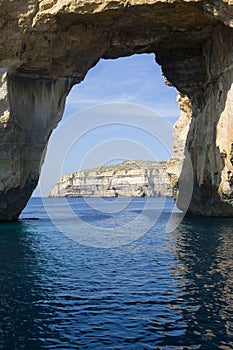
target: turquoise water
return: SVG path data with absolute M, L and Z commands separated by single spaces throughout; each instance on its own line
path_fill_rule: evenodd
M 132 241 L 118 247 L 96 248 L 90 243 L 83 245 L 60 232 L 50 221 L 40 199 L 33 198 L 30 202 L 20 218 L 39 218 L 39 221 L 22 220 L 18 223 L 0 224 L 0 349 L 141 349 L 233 349 L 233 219 L 186 219 L 171 233 L 165 231 L 166 224 L 173 206 L 171 199 L 166 201 L 163 211 L 158 220 L 150 230 Z M 135 199 L 120 213 L 100 213 L 91 207 L 82 199 L 73 199 L 68 201 L 75 213 L 81 216 L 98 237 L 100 227 L 116 226 L 112 234 L 118 231 L 117 223 L 132 219 L 143 211 L 146 199 Z M 65 221 L 60 199 L 51 199 L 50 203 L 60 214 L 60 220 Z M 74 225 L 71 219 L 70 226 L 73 234 L 79 235 L 83 227 Z

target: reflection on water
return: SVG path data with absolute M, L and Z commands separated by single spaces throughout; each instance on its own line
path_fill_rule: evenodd
M 40 272 L 37 265 L 36 254 L 32 247 L 35 238 L 29 235 L 25 226 L 20 224 L 2 224 L 0 227 L 0 316 L 0 348 L 13 349 L 28 348 L 22 345 L 27 343 L 29 339 L 33 339 L 32 343 L 36 348 L 40 348 L 40 341 L 38 338 L 39 329 L 36 324 L 35 320 L 39 318 L 40 310 L 35 308 L 35 303 L 38 299 L 43 298 L 38 281 L 40 277 Z
M 137 241 L 122 247 L 109 249 L 98 249 L 79 245 L 57 231 L 47 218 L 41 207 L 32 204 L 23 215 L 28 216 L 29 211 L 34 216 L 40 216 L 42 220 L 34 222 L 25 220 L 18 224 L 0 224 L 0 349 L 162 349 L 187 349 L 218 349 L 229 350 L 233 348 L 233 277 L 232 273 L 233 259 L 233 224 L 232 220 L 206 219 L 186 219 L 173 233 L 165 233 L 166 221 L 170 214 L 166 211 L 153 228 Z
M 233 345 L 233 315 L 232 311 L 233 299 L 233 277 L 232 273 L 233 259 L 233 224 L 231 219 L 202 219 L 186 220 L 180 225 L 179 229 L 171 234 L 171 240 L 175 243 L 174 256 L 178 263 L 175 273 L 179 284 L 179 299 L 186 303 L 187 307 L 181 311 L 186 324 L 186 331 L 179 343 L 182 344 L 199 345 L 199 348 L 206 349 L 232 349 Z

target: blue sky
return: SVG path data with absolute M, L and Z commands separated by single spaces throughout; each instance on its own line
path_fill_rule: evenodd
M 140 115 L 140 121 L 145 117 L 145 123 L 153 119 L 152 115 L 158 116 L 156 123 L 160 126 L 158 118 L 162 118 L 172 124 L 178 119 L 179 111 L 176 100 L 177 93 L 175 89 L 165 85 L 160 67 L 156 64 L 154 55 L 141 54 L 115 60 L 102 60 L 93 68 L 89 71 L 84 81 L 74 87 L 68 96 L 64 115 L 57 128 L 53 133 L 48 146 L 48 153 L 42 171 L 40 191 L 38 187 L 33 196 L 45 195 L 61 175 L 79 170 L 104 164 L 113 164 L 125 159 L 165 160 L 170 157 L 171 149 L 167 150 L 160 138 L 155 136 L 155 132 L 150 133 L 148 126 L 132 121 L 132 113 Z M 56 161 L 64 150 L 63 140 L 66 144 L 67 150 L 59 170 L 55 173 Z M 164 126 L 168 133 L 167 137 L 171 139 L 171 128 Z M 102 113 L 99 118 L 99 125 L 95 120 L 98 113 Z M 126 109 L 128 114 L 122 119 L 122 115 Z M 77 139 L 74 138 L 74 127 L 77 132 Z M 105 106 L 98 109 L 99 104 Z M 94 126 L 92 129 L 92 117 Z M 82 128 L 82 134 L 78 133 Z M 51 168 L 51 161 L 54 166 Z M 73 138 L 69 139 L 71 134 Z
M 155 61 L 155 56 L 152 54 L 140 54 L 114 60 L 102 60 L 93 68 L 88 72 L 84 81 L 74 87 L 67 99 L 66 108 L 63 119 L 83 109 L 99 104 L 112 102 L 116 101 L 134 103 L 142 105 L 146 107 L 154 109 L 168 119 L 172 123 L 177 119 L 179 112 L 176 101 L 177 94 L 175 88 L 168 87 L 164 83 L 164 78 L 161 73 L 161 68 Z

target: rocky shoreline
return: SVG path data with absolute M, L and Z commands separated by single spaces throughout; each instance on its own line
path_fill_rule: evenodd
M 49 197 L 163 197 L 172 196 L 172 191 L 167 171 L 167 162 L 137 161 L 130 161 L 132 160 L 115 165 L 107 166 L 103 166 L 62 176 L 58 182 L 53 187 L 50 192 Z

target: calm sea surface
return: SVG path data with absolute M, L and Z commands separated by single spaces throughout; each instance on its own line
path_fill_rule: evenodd
M 68 225 L 70 236 L 59 231 L 50 220 L 40 199 L 32 198 L 23 213 L 19 223 L 0 224 L 0 349 L 25 349 L 29 350 L 44 349 L 137 349 L 211 349 L 233 350 L 233 219 L 186 219 L 172 232 L 166 232 L 166 225 L 173 206 L 172 201 L 168 199 L 159 218 L 149 230 L 141 226 L 142 234 L 131 236 L 120 230 L 123 222 L 132 222 L 132 233 L 136 229 L 135 218 L 141 214 L 151 218 L 157 213 L 144 210 L 146 199 L 134 199 L 121 211 L 103 213 L 89 205 L 82 199 L 72 199 L 68 201 L 74 213 L 82 219 L 78 223 L 66 216 L 62 203 L 59 199 L 48 199 L 50 209 L 53 208 L 61 224 Z M 101 227 L 110 229 L 105 242 L 101 241 Z M 117 247 L 118 233 L 120 243 L 124 233 L 128 238 Z M 152 199 L 160 205 L 161 199 Z M 33 222 L 27 218 L 40 218 Z

